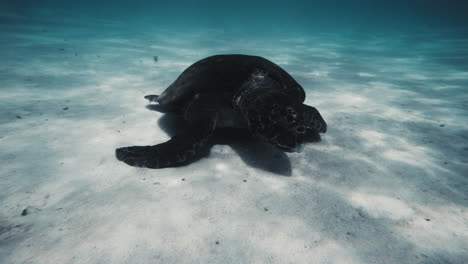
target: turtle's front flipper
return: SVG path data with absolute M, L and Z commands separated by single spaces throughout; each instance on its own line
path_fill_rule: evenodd
M 189 131 L 175 136 L 168 141 L 164 143 L 152 146 L 135 146 L 119 148 L 116 151 L 116 155 L 117 159 L 126 163 L 131 166 L 155 168 L 175 167 L 191 163 L 193 161 L 199 158 L 204 149 L 207 145 L 208 140 L 212 134 L 217 119 L 212 119 L 210 122 L 191 127 Z
M 116 150 L 116 155 L 117 159 L 126 163 L 132 166 L 154 168 L 175 167 L 191 163 L 193 161 L 197 160 L 208 146 L 208 141 L 213 133 L 217 122 L 218 114 L 210 108 L 202 107 L 194 102 L 186 112 L 190 112 L 190 127 L 185 131 L 176 135 L 168 141 L 164 143 L 152 146 L 136 146 L 120 148 Z

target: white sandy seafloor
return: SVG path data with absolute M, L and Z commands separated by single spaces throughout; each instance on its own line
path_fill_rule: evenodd
M 465 263 L 468 258 L 468 39 L 456 34 L 433 32 L 394 35 L 365 33 L 321 34 L 235 35 L 216 29 L 180 32 L 152 25 L 139 31 L 127 28 L 124 23 L 84 20 L 54 22 L 50 20 L 28 22 L 27 18 L 3 13 L 4 18 L 19 22 L 0 24 L 0 263 L 405 263 Z M 114 148 L 133 145 L 150 145 L 166 141 L 169 137 L 157 123 L 163 114 L 147 109 L 144 95 L 161 93 L 187 66 L 204 57 L 222 53 L 243 53 L 264 56 L 285 68 L 307 91 L 306 103 L 317 107 L 329 125 L 320 142 L 308 144 L 302 153 L 287 155 L 256 143 L 244 141 L 214 146 L 209 156 L 185 167 L 155 170 L 128 166 L 114 158 Z M 160 56 L 156 64 L 152 56 Z

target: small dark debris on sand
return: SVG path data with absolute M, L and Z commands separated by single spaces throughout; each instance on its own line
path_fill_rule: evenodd
M 159 59 L 159 57 L 158 56 L 154 56 L 153 59 L 155 63 L 157 63 Z
M 424 219 L 429 222 L 431 220 L 428 218 Z
M 64 107 L 63 110 L 68 110 L 70 108 L 68 107 Z
M 244 179 L 243 182 L 247 182 L 248 181 Z
M 264 211 L 267 212 L 269 209 L 266 207 L 264 207 Z
M 359 210 L 358 211 L 358 215 L 361 217 L 366 217 L 365 213 L 363 211 Z
M 185 181 L 185 178 L 182 178 L 181 181 Z
M 218 245 L 221 243 L 218 241 L 216 241 L 215 244 Z
M 24 216 L 26 216 L 29 212 L 28 213 L 28 208 L 26 208 L 22 211 L 21 215 Z

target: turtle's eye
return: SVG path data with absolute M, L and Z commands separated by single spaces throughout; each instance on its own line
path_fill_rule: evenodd
M 301 134 L 305 133 L 306 129 L 304 128 L 306 127 L 300 126 L 296 128 L 296 132 Z

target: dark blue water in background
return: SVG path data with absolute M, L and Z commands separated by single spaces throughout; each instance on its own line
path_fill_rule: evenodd
M 25 39 L 32 38 L 41 39 L 45 36 L 54 38 L 56 42 L 69 40 L 78 47 L 88 47 L 87 53 L 98 52 L 97 48 L 111 47 L 100 44 L 90 45 L 97 42 L 84 40 L 113 39 L 127 40 L 126 49 L 136 42 L 146 42 L 138 46 L 140 50 L 146 48 L 155 43 L 165 48 L 182 47 L 186 50 L 191 48 L 196 53 L 197 49 L 204 48 L 205 53 L 182 58 L 188 62 L 215 53 L 239 53 L 248 52 L 243 47 L 253 47 L 257 49 L 256 55 L 271 56 L 260 51 L 281 47 L 299 52 L 301 48 L 278 42 L 298 37 L 306 39 L 311 37 L 330 35 L 325 39 L 333 45 L 334 39 L 341 49 L 334 51 L 347 54 L 343 57 L 348 57 L 352 54 L 358 56 L 360 60 L 374 56 L 378 53 L 369 49 L 377 38 L 381 57 L 393 56 L 406 58 L 423 56 L 428 60 L 442 62 L 441 67 L 455 67 L 460 70 L 466 70 L 468 66 L 468 49 L 466 40 L 468 35 L 468 2 L 460 0 L 437 1 L 413 0 L 409 1 L 363 0 L 348 1 L 330 0 L 286 1 L 272 0 L 248 1 L 244 0 L 234 1 L 197 1 L 193 0 L 175 1 L 146 1 L 140 0 L 128 1 L 118 0 L 112 1 L 26 0 L 22 1 L 2 0 L 0 7 L 0 31 L 5 33 L 1 43 L 5 45 L 0 55 L 7 56 L 21 52 L 16 45 Z M 304 44 L 308 47 L 319 45 L 324 42 L 318 40 Z M 29 51 L 34 53 L 35 45 L 31 44 Z M 215 34 L 200 35 L 207 32 L 217 32 Z M 255 39 L 259 42 L 254 44 L 248 42 Z M 361 47 L 366 50 L 362 51 L 355 50 Z M 175 36 L 182 39 L 173 40 Z
M 50 20 L 54 18 L 59 22 L 61 17 L 80 19 L 91 17 L 125 22 L 136 27 L 145 27 L 141 23 L 150 21 L 165 27 L 169 27 L 183 31 L 195 28 L 199 29 L 206 27 L 257 33 L 300 32 L 306 34 L 318 31 L 322 32 L 333 31 L 343 32 L 352 31 L 393 32 L 419 30 L 427 31 L 436 30 L 464 30 L 468 24 L 468 6 L 467 1 L 459 0 L 437 1 L 413 0 L 409 1 L 369 0 L 340 1 L 336 0 L 325 1 L 319 0 L 297 1 L 283 1 L 273 0 L 247 1 L 243 0 L 235 1 L 145 1 L 141 0 L 127 1 L 120 0 L 110 1 L 83 1 L 29 0 L 21 1 L 3 0 L 0 7 L 3 12 L 7 11 L 28 16 L 29 18 L 40 17 L 45 8 L 50 11 L 46 14 Z M 20 22 L 3 17 L 1 23 L 11 23 Z

